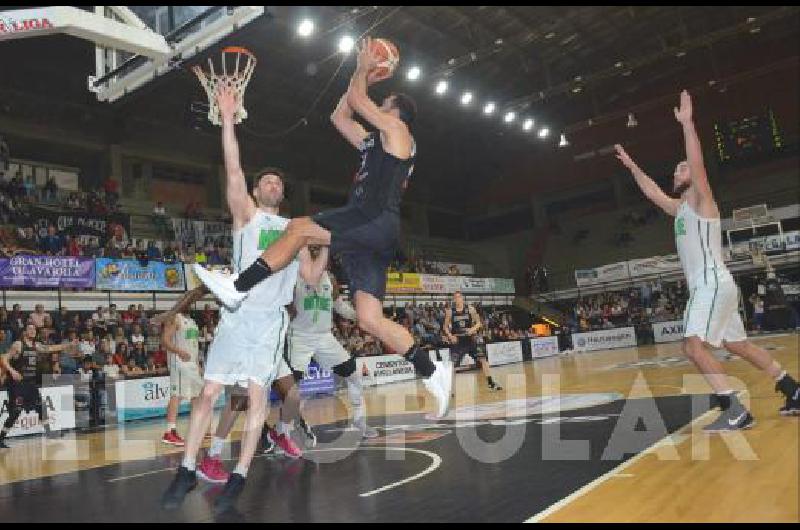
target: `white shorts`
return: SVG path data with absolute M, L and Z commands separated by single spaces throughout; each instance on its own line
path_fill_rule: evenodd
M 232 313 L 224 309 L 208 352 L 204 377 L 206 381 L 211 381 L 227 385 L 238 385 L 247 387 L 250 381 L 263 386 L 269 386 L 279 374 L 289 320 L 286 310 L 282 306 L 279 310 L 267 312 L 240 312 Z
M 692 290 L 684 314 L 684 337 L 699 337 L 705 342 L 715 347 L 720 347 L 723 341 L 732 342 L 739 342 L 747 339 L 747 335 L 742 321 L 738 311 L 738 288 L 730 275 L 720 275 L 719 280 L 712 279 L 708 284 L 701 284 Z
M 331 332 L 325 333 L 305 333 L 289 330 L 289 346 L 288 361 L 292 370 L 306 372 L 312 356 L 323 369 L 328 370 L 349 360 L 351 356 L 338 341 Z
M 187 362 L 188 363 L 177 363 L 170 371 L 170 388 L 172 397 L 177 396 L 182 398 L 191 400 L 199 396 L 202 390 L 204 383 L 203 379 L 200 374 L 199 368 L 196 364 Z

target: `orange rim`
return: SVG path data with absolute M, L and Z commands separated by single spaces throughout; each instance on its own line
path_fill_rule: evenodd
M 251 56 L 255 55 L 247 49 L 243 47 L 237 46 L 229 46 L 222 49 L 223 54 L 224 53 L 243 53 Z

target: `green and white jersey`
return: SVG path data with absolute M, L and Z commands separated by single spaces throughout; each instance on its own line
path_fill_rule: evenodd
M 332 318 L 333 302 L 332 298 L 333 286 L 329 275 L 326 270 L 322 275 L 319 282 L 316 286 L 311 286 L 298 276 L 294 294 L 294 303 L 297 313 L 291 324 L 292 332 L 305 334 L 318 333 L 330 333 L 332 326 Z
M 199 329 L 196 323 L 192 318 L 180 314 L 176 316 L 177 324 L 175 334 L 173 338 L 174 344 L 179 348 L 191 354 L 191 359 L 188 361 L 182 361 L 175 353 L 170 352 L 172 362 L 176 367 L 180 364 L 184 364 L 197 365 L 199 361 Z
M 731 275 L 725 266 L 722 252 L 721 231 L 721 223 L 719 218 L 706 218 L 699 216 L 685 200 L 679 206 L 674 224 L 677 252 L 690 289 L 700 286 L 713 285 L 718 281 Z
M 248 223 L 240 229 L 233 232 L 233 259 L 232 266 L 235 273 L 241 272 L 255 262 L 258 257 L 283 234 L 289 222 L 286 218 L 266 213 L 259 208 Z M 299 270 L 299 262 L 296 258 L 283 269 L 271 275 L 265 280 L 257 284 L 251 291 L 238 310 L 239 313 L 266 312 L 273 312 L 291 303 L 292 299 L 292 293 Z

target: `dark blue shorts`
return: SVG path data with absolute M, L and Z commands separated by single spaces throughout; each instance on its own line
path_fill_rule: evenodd
M 352 295 L 358 290 L 367 293 L 380 300 L 384 297 L 385 293 L 388 268 L 394 256 L 399 236 L 400 220 L 396 213 L 386 212 L 376 217 L 370 218 L 356 207 L 345 207 L 318 213 L 313 216 L 313 220 L 331 233 L 331 242 L 330 251 L 331 255 L 339 255 Z

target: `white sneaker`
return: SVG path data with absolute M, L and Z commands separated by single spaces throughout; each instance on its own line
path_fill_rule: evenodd
M 434 361 L 433 363 L 436 369 L 429 379 L 424 380 L 424 385 L 432 395 L 433 394 L 437 401 L 437 411 L 436 418 L 440 419 L 447 415 L 450 403 L 452 388 L 452 371 L 448 365 L 440 361 Z
M 234 287 L 234 282 L 238 275 L 229 276 L 218 272 L 207 270 L 199 264 L 193 264 L 193 270 L 199 279 L 219 301 L 219 302 L 230 310 L 235 311 L 248 294 L 247 292 L 240 292 Z

